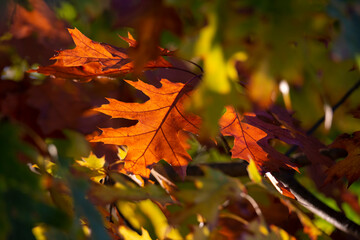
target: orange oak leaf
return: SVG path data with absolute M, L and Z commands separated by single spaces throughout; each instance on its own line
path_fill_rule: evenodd
M 282 154 L 269 145 L 269 139 L 276 138 L 274 134 L 268 133 L 247 123 L 243 122 L 244 116 L 242 116 L 232 107 L 227 107 L 225 114 L 221 117 L 220 122 L 221 133 L 225 136 L 234 136 L 234 146 L 231 151 L 233 158 L 238 158 L 243 159 L 249 162 L 252 158 L 261 174 L 265 174 L 266 172 L 277 171 L 281 168 L 291 168 L 297 170 L 297 167 L 292 163 L 288 157 Z M 255 115 L 250 113 L 246 116 L 253 116 Z
M 125 74 L 133 71 L 134 67 L 134 63 L 127 53 L 127 49 L 118 48 L 109 44 L 96 42 L 88 38 L 75 28 L 76 29 L 68 29 L 76 46 L 75 48 L 61 51 L 55 56 L 50 59 L 57 61 L 53 64 L 45 67 L 41 66 L 37 69 L 29 71 L 32 72 L 36 72 L 62 78 L 71 78 L 83 80 L 90 80 L 96 76 Z M 170 63 L 160 56 L 156 60 L 148 61 L 144 68 L 170 67 L 172 66 Z M 136 43 L 134 39 L 129 39 L 131 41 L 130 45 Z
M 346 158 L 336 163 L 335 165 L 328 169 L 328 174 L 326 182 L 330 182 L 331 180 L 345 176 L 348 180 L 349 187 L 352 183 L 360 178 L 360 131 L 356 131 L 352 135 L 348 134 L 343 134 L 337 137 L 333 143 L 328 147 L 334 148 L 338 148 L 345 149 L 348 153 Z
M 101 135 L 94 138 L 92 142 L 103 142 L 106 144 L 125 145 L 129 148 L 124 161 L 125 163 L 124 168 L 126 172 L 143 176 L 147 178 L 153 165 L 162 159 L 166 161 L 173 166 L 180 176 L 184 177 L 186 173 L 186 166 L 191 159 L 190 155 L 186 152 L 186 139 L 182 133 L 185 132 L 197 133 L 200 122 L 200 118 L 193 115 L 185 114 L 183 110 L 183 102 L 187 95 L 186 84 L 180 83 L 173 83 L 165 79 L 161 80 L 162 87 L 158 88 L 140 81 L 125 81 L 148 96 L 150 99 L 144 103 L 127 103 L 112 99 L 108 99 L 109 103 L 95 109 L 114 118 L 124 118 L 138 121 L 135 125 L 116 129 L 112 128 L 104 128 Z

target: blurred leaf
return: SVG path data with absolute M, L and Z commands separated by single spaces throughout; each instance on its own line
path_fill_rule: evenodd
M 91 230 L 91 238 L 93 239 L 110 240 L 109 234 L 106 231 L 103 222 L 99 213 L 90 201 L 86 198 L 86 194 L 88 190 L 89 186 L 86 181 L 68 176 L 68 179 L 73 199 L 75 212 L 78 218 L 80 219 L 84 217 L 87 221 L 88 226 Z
M 89 177 L 96 182 L 98 182 L 107 175 L 106 174 L 104 167 L 105 163 L 105 157 L 98 158 L 93 152 L 92 153 L 91 151 L 89 156 L 85 158 L 84 157 L 80 158 L 83 160 L 76 160 L 76 163 L 85 168 L 86 168 Z
M 254 103 L 259 105 L 260 107 L 265 109 L 266 108 L 270 107 L 274 102 L 274 100 L 276 96 L 276 91 L 277 85 L 276 85 L 274 80 L 270 74 L 269 73 L 268 66 L 261 65 L 259 68 L 251 77 L 251 79 L 248 87 L 248 93 L 250 98 Z
M 114 173 L 109 175 L 115 182 L 114 186 L 109 186 L 97 184 L 92 186 L 90 196 L 93 200 L 101 204 L 101 205 L 113 203 L 119 200 L 128 201 L 136 201 L 150 199 L 154 200 L 162 204 L 171 203 L 172 201 L 169 195 L 160 187 L 152 184 L 148 184 L 143 187 L 141 187 L 134 183 L 128 180 L 122 175 L 117 173 Z
M 57 16 L 62 19 L 64 19 L 68 21 L 72 21 L 76 18 L 77 14 L 76 10 L 72 4 L 68 2 L 64 1 L 62 1 L 61 0 L 60 5 L 56 10 Z
M 223 39 L 222 32 L 222 26 L 226 15 L 224 6 L 226 5 L 225 1 L 216 0 L 215 2 L 209 2 L 205 5 L 207 17 L 207 25 L 201 29 L 198 40 L 194 48 L 194 54 L 202 58 L 204 63 L 204 75 L 197 90 L 193 95 L 191 102 L 188 104 L 191 106 L 190 110 L 200 112 L 200 115 L 204 118 L 204 123 L 202 127 L 202 134 L 213 137 L 218 133 L 217 123 L 223 110 L 224 106 L 232 103 L 238 105 L 239 103 L 235 100 L 237 96 L 235 89 L 235 82 L 231 80 L 234 74 L 229 66 L 227 57 L 225 55 L 222 44 Z
M 152 239 L 146 229 L 142 228 L 141 229 L 142 235 L 140 235 L 134 231 L 124 226 L 120 226 L 119 231 L 119 233 L 123 236 L 125 240 L 152 240 Z
M 288 234 L 287 232 L 280 228 L 274 225 L 271 225 L 268 229 L 264 226 L 259 226 L 257 225 L 258 223 L 254 221 L 250 224 L 250 229 L 252 230 L 254 234 L 253 236 L 249 235 L 245 238 L 246 240 L 259 239 L 266 239 L 291 240 L 295 240 L 296 238 Z
M 0 239 L 35 239 L 33 235 L 32 229 L 40 223 L 65 229 L 69 223 L 69 217 L 58 209 L 48 203 L 48 197 L 40 183 L 41 177 L 33 172 L 24 164 L 19 161 L 19 156 L 30 156 L 34 154 L 34 150 L 21 141 L 21 132 L 18 126 L 11 125 L 2 121 L 0 125 L 0 150 L 3 159 L 7 161 L 0 161 L 0 177 L 1 181 L 0 188 L 0 206 L 2 214 L 0 228 Z
M 249 178 L 254 182 L 256 183 L 260 183 L 262 182 L 262 178 L 258 171 L 258 170 L 253 160 L 251 159 L 250 158 L 250 162 L 247 168 L 248 174 L 249 174 Z
M 148 232 L 152 239 L 181 239 L 181 238 L 177 230 L 173 228 L 169 225 L 167 220 L 160 208 L 154 203 L 150 200 L 146 200 L 136 203 L 127 202 L 121 201 L 117 202 L 117 205 L 120 211 L 130 222 L 134 227 L 140 229 L 141 227 L 145 228 Z
M 96 155 L 91 152 L 89 156 L 85 158 L 86 157 L 80 158 L 83 160 L 78 160 L 77 163 L 82 166 L 84 166 L 93 170 L 98 170 L 103 168 L 105 163 L 105 157 L 98 158 Z
M 80 159 L 85 156 L 89 156 L 90 152 L 90 148 L 89 143 L 82 134 L 79 133 L 71 130 L 65 130 L 62 132 L 66 135 L 66 139 L 48 139 L 48 143 L 51 143 L 55 145 L 57 149 L 57 154 L 58 152 L 59 156 L 71 157 L 76 159 Z
M 12 17 L 12 22 L 10 30 L 14 37 L 20 39 L 25 38 L 29 36 L 33 33 L 38 34 L 38 38 L 41 43 L 46 44 L 54 45 L 55 46 L 61 44 L 68 44 L 70 41 L 70 39 L 66 32 L 65 27 L 65 23 L 58 19 L 56 17 L 54 13 L 44 0 L 28 0 L 30 8 L 25 8 L 20 5 L 10 5 L 9 8 L 13 10 Z
M 338 162 L 328 170 L 328 175 L 326 181 L 329 182 L 334 179 L 343 177 L 344 175 L 348 180 L 348 185 L 349 187 L 352 183 L 360 178 L 360 171 L 358 171 L 360 164 L 360 131 L 354 133 L 351 135 L 347 134 L 343 134 L 339 136 L 335 140 L 330 146 L 332 148 L 341 148 L 347 150 L 348 154 L 346 158 Z
M 231 178 L 216 170 L 204 167 L 203 169 L 205 176 L 193 179 L 193 182 L 189 183 L 179 183 L 178 186 L 179 190 L 174 193 L 175 197 L 185 205 L 181 211 L 175 211 L 171 220 L 172 223 L 177 224 L 181 224 L 190 217 L 199 214 L 204 218 L 208 225 L 211 231 L 215 226 L 221 206 L 227 199 L 239 196 L 240 189 L 237 180 Z

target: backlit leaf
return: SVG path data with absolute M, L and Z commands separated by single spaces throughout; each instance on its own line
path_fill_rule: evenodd
M 30 70 L 30 72 L 36 72 L 48 75 L 52 75 L 63 78 L 72 78 L 86 80 L 90 80 L 96 76 L 125 74 L 131 72 L 134 68 L 133 60 L 128 57 L 127 50 L 115 47 L 105 43 L 100 43 L 93 41 L 82 34 L 77 28 L 68 30 L 71 35 L 76 46 L 74 49 L 60 51 L 57 55 L 50 59 L 57 61 L 52 65 L 43 67 L 41 66 L 35 70 Z M 145 68 L 166 67 L 171 67 L 171 64 L 159 56 L 156 60 L 153 60 L 146 63 Z M 132 45 L 135 40 L 130 39 Z
M 128 148 L 127 154 L 124 160 L 125 164 L 125 170 L 130 173 L 140 175 L 144 177 L 149 177 L 150 171 L 152 165 L 163 159 L 173 166 L 180 176 L 185 176 L 187 164 L 191 159 L 184 146 L 186 139 L 178 134 L 182 131 L 197 133 L 200 120 L 198 117 L 184 113 L 182 104 L 186 92 L 185 85 L 181 83 L 173 83 L 165 79 L 161 80 L 162 87 L 158 88 L 140 81 L 135 82 L 125 81 L 147 95 L 151 99 L 143 103 L 127 103 L 112 99 L 108 99 L 109 103 L 101 106 L 95 110 L 109 115 L 114 118 L 122 118 L 138 120 L 137 124 L 129 127 L 116 129 L 112 128 L 104 128 L 102 134 L 94 138 L 92 142 L 103 142 L 107 144 L 126 145 Z
M 268 142 L 273 136 L 258 128 L 243 122 L 243 116 L 236 112 L 234 108 L 228 106 L 226 112 L 220 120 L 221 133 L 226 136 L 235 136 L 234 145 L 231 151 L 233 158 L 239 158 L 248 161 L 253 160 L 260 173 L 264 174 L 265 172 L 272 171 L 277 171 L 280 167 L 297 169 L 295 165 L 291 163 L 289 158 L 275 150 L 274 148 L 270 146 Z

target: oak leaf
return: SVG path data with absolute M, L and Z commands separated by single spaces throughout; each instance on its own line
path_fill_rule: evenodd
M 233 158 L 239 158 L 248 161 L 253 160 L 260 173 L 265 174 L 266 172 L 277 171 L 281 168 L 291 168 L 297 170 L 296 166 L 292 163 L 288 157 L 275 150 L 269 143 L 269 139 L 277 138 L 274 134 L 266 132 L 243 121 L 245 116 L 254 116 L 254 114 L 249 113 L 242 117 L 233 107 L 227 107 L 225 114 L 221 117 L 220 122 L 221 133 L 225 136 L 234 136 L 234 145 L 231 151 Z
M 143 176 L 148 178 L 153 165 L 162 159 L 166 161 L 173 166 L 180 176 L 184 177 L 186 172 L 186 167 L 191 158 L 186 151 L 186 139 L 182 133 L 185 132 L 197 133 L 200 120 L 197 116 L 191 115 L 184 113 L 182 104 L 187 95 L 187 91 L 186 84 L 180 83 L 173 83 L 165 79 L 161 80 L 162 87 L 158 88 L 140 81 L 135 82 L 131 81 L 125 81 L 148 96 L 150 99 L 144 103 L 127 103 L 112 99 L 108 99 L 109 103 L 95 109 L 114 118 L 123 118 L 139 121 L 133 126 L 120 128 L 116 129 L 112 128 L 104 128 L 101 135 L 94 138 L 92 142 L 103 142 L 106 144 L 125 145 L 129 148 L 124 161 L 125 163 L 124 168 L 126 172 Z
M 240 158 L 249 161 L 253 159 L 260 173 L 263 174 L 266 172 L 276 171 L 280 168 L 290 168 L 298 170 L 295 164 L 291 162 L 289 158 L 274 149 L 270 144 L 270 139 L 276 139 L 288 144 L 298 146 L 301 151 L 315 164 L 323 165 L 329 168 L 332 164 L 332 160 L 321 154 L 321 150 L 327 147 L 313 137 L 307 135 L 301 128 L 297 126 L 296 120 L 284 109 L 277 107 L 271 107 L 269 111 L 258 111 L 254 113 L 247 113 L 242 116 L 232 107 L 227 107 L 227 110 L 220 120 L 221 133 L 226 136 L 235 136 L 234 146 L 232 150 L 232 154 L 233 158 Z
M 133 71 L 134 67 L 134 63 L 127 53 L 127 49 L 118 48 L 109 44 L 96 42 L 88 38 L 75 28 L 76 29 L 68 29 L 76 46 L 75 48 L 61 51 L 55 56 L 50 59 L 57 61 L 53 64 L 45 67 L 41 66 L 35 70 L 30 70 L 30 72 L 36 72 L 62 78 L 73 78 L 83 80 L 90 80 L 97 76 L 126 74 Z M 171 67 L 171 64 L 160 56 L 155 60 L 149 61 L 145 64 L 145 68 Z M 132 42 L 126 41 L 131 45 L 137 44 L 134 39 L 129 38 Z
M 337 137 L 333 143 L 328 147 L 334 148 L 338 148 L 345 149 L 348 153 L 346 158 L 338 162 L 328 170 L 328 175 L 326 181 L 326 183 L 336 178 L 344 177 L 345 176 L 348 180 L 348 185 L 351 185 L 352 183 L 360 178 L 360 173 L 359 169 L 360 163 L 360 131 L 356 131 L 351 135 L 347 134 L 343 134 Z

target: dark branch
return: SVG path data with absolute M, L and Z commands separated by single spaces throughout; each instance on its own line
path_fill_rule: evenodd
M 346 217 L 343 213 L 335 211 L 335 210 L 329 207 L 319 200 L 310 192 L 305 188 L 296 180 L 294 179 L 293 174 L 286 171 L 281 171 L 272 173 L 277 180 L 283 183 L 285 187 L 287 187 L 296 198 L 298 202 L 310 211 L 315 214 L 332 224 L 338 229 L 359 239 L 360 239 L 360 226 Z
M 340 230 L 348 234 L 360 239 L 360 226 L 355 223 L 346 217 L 343 213 L 335 211 L 319 200 L 293 177 L 293 172 L 283 170 L 279 172 L 273 172 L 274 177 L 290 190 L 292 194 L 296 197 L 297 201 L 307 209 L 330 223 Z M 244 162 L 224 163 L 216 163 L 197 165 L 189 165 L 186 173 L 190 176 L 198 176 L 204 174 L 199 166 L 208 166 L 212 168 L 217 169 L 230 176 L 235 177 L 243 176 L 247 176 L 247 162 L 243 161 Z

